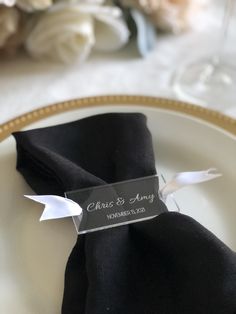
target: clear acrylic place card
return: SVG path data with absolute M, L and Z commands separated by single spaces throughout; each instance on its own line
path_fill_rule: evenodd
M 137 222 L 153 218 L 162 213 L 167 211 L 166 207 L 160 199 L 159 196 L 159 180 L 157 176 L 151 176 L 147 177 L 111 184 L 69 192 L 65 193 L 66 197 L 79 204 L 83 210 L 81 215 L 72 217 L 78 234 L 80 234 L 95 231 L 118 226 Z

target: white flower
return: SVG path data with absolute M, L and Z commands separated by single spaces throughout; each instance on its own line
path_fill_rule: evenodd
M 101 6 L 100 4 L 80 3 L 60 3 L 51 7 L 48 11 L 41 15 L 26 41 L 26 50 L 34 57 L 40 58 L 47 57 L 60 60 L 64 62 L 70 62 L 74 60 L 84 61 L 94 47 L 101 50 L 112 50 L 117 49 L 127 42 L 129 33 L 127 28 L 121 17 L 121 11 L 117 8 Z
M 94 37 L 92 17 L 88 14 L 69 7 L 48 12 L 42 15 L 35 27 L 33 29 L 26 41 L 26 48 L 32 56 L 38 58 L 47 57 L 65 62 L 70 62 L 76 59 L 82 61 L 87 57 L 90 52 L 95 40 Z
M 52 5 L 52 0 L 16 0 L 16 5 L 21 9 L 27 12 L 31 12 L 39 10 L 44 10 L 48 8 Z M 6 0 L 9 1 L 14 1 L 12 0 Z
M 15 5 L 16 1 L 17 0 L 0 0 L 0 6 L 2 4 L 6 6 L 11 7 Z
M 10 36 L 12 36 L 17 31 L 19 22 L 19 15 L 18 11 L 14 8 L 4 7 L 6 6 L 1 6 L 0 9 L 0 47 L 3 47 L 6 42 Z
M 120 9 L 116 8 L 107 7 L 107 13 L 105 10 L 101 10 L 105 7 L 101 7 L 95 15 L 95 39 L 96 37 L 95 48 L 96 50 L 105 51 L 111 51 L 118 50 L 128 42 L 130 33 L 122 17 L 122 13 Z
M 15 5 L 24 11 L 29 12 L 37 11 L 38 10 L 42 10 L 46 9 L 52 5 L 53 0 L 0 0 L 0 5 L 2 4 L 6 6 L 11 7 Z

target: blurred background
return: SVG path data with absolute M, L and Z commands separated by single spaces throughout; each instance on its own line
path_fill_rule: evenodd
M 231 92 L 235 87 L 236 39 L 236 1 L 218 0 L 165 0 L 128 0 L 116 2 L 105 2 L 98 0 L 77 1 L 25 0 L 0 0 L 0 116 L 0 124 L 17 115 L 51 103 L 79 97 L 106 94 L 138 94 L 181 99 L 221 111 L 236 118 L 236 94 Z M 181 89 L 182 72 L 191 68 L 195 61 L 216 56 L 219 49 L 221 54 L 220 62 L 225 62 L 233 79 L 229 82 L 228 73 L 223 73 L 223 80 L 230 92 L 223 91 L 217 96 L 218 102 L 209 98 L 205 100 L 195 96 L 204 92 L 206 87 L 198 84 L 194 97 Z M 208 84 L 208 76 L 212 74 L 212 68 L 204 67 L 204 72 L 200 79 Z M 218 92 L 222 85 L 222 75 L 214 87 Z M 228 32 L 222 23 L 224 15 L 229 23 Z M 215 94 L 210 90 L 210 96 Z M 191 78 L 187 77 L 188 84 Z M 194 90 L 190 87 L 190 93 Z

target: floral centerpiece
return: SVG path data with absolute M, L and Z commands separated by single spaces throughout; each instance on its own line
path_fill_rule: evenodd
M 92 50 L 109 51 L 117 50 L 127 44 L 131 37 L 137 38 L 137 46 L 141 55 L 146 55 L 149 50 L 154 46 L 155 38 L 157 31 L 178 33 L 189 28 L 196 13 L 207 0 L 119 0 L 115 1 L 91 0 L 0 0 L 0 55 L 14 55 L 19 49 L 23 49 L 32 57 L 41 59 L 46 58 L 56 59 L 65 62 L 70 62 L 74 60 L 84 61 L 89 55 Z

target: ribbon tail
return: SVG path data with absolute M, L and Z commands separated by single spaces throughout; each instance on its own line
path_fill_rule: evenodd
M 40 221 L 70 217 L 77 216 L 81 216 L 83 211 L 79 204 L 69 199 L 55 195 L 38 195 L 36 196 L 26 195 L 24 196 L 36 202 L 43 204 L 45 207 L 43 212 L 40 218 Z
M 209 168 L 211 169 L 201 171 L 183 172 L 175 174 L 171 180 L 160 190 L 160 197 L 165 203 L 168 196 L 185 187 L 190 185 L 197 184 L 213 180 L 223 175 L 214 168 Z

